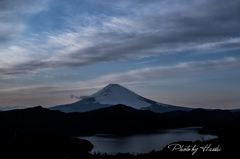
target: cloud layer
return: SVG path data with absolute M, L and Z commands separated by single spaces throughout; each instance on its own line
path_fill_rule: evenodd
M 27 26 L 26 27 L 25 21 L 27 17 L 42 11 L 46 5 L 46 0 L 41 0 L 43 1 L 38 0 L 34 1 L 30 0 L 20 0 L 22 1 L 16 0 L 1 0 L 0 3 L 0 20 L 1 18 L 0 25 L 0 29 L 1 27 L 0 34 L 0 42 L 2 43 L 10 40 L 14 38 L 25 30 Z
M 99 2 L 95 3 L 91 1 L 90 5 L 99 5 L 103 3 L 108 8 L 115 6 L 118 7 L 115 14 L 87 15 L 85 14 L 67 17 L 64 23 L 68 29 L 50 32 L 46 32 L 43 34 L 36 33 L 33 37 L 25 40 L 26 47 L 18 46 L 11 46 L 3 48 L 3 54 L 5 54 L 1 60 L 0 69 L 0 75 L 5 75 L 24 74 L 46 69 L 53 69 L 75 67 L 97 63 L 113 61 L 147 57 L 165 54 L 182 52 L 191 50 L 196 53 L 211 50 L 218 51 L 222 49 L 230 50 L 239 49 L 240 43 L 239 39 L 240 29 L 240 2 L 237 0 L 228 1 L 222 0 L 204 0 L 200 2 L 196 1 L 181 1 L 183 2 L 174 1 L 174 5 L 168 1 L 152 1 L 147 3 L 136 1 L 127 2 L 123 1 L 115 4 L 110 1 Z M 31 10 L 25 11 L 21 4 L 28 4 L 28 0 L 16 3 L 14 0 L 14 5 L 7 3 L 9 1 L 1 1 L 2 5 L 1 15 L 5 15 L 5 19 L 10 19 L 9 16 L 14 14 L 16 20 L 5 20 L 0 24 L 6 28 L 12 30 L 12 32 L 3 29 L 0 34 L 0 39 L 4 40 L 24 30 L 25 24 L 21 22 L 24 19 L 19 16 L 33 14 L 44 9 L 40 7 L 36 12 Z M 22 60 L 11 59 L 12 56 L 6 56 L 6 54 L 12 54 L 17 58 Z M 14 7 L 21 6 L 16 10 Z M 18 23 L 21 27 L 16 27 Z M 29 6 L 33 6 L 30 2 Z M 122 15 L 119 13 L 126 13 Z M 14 50 L 11 48 L 18 48 Z
M 79 85 L 82 85 L 82 83 L 87 83 L 85 84 L 91 85 L 95 83 L 100 83 L 105 84 L 112 83 L 116 82 L 117 83 L 133 81 L 139 81 L 153 79 L 163 80 L 168 78 L 171 77 L 183 77 L 187 75 L 195 74 L 203 72 L 219 71 L 224 70 L 235 69 L 240 67 L 240 58 L 228 57 L 227 58 L 215 60 L 198 61 L 186 62 L 181 63 L 171 66 L 164 66 L 148 68 L 141 69 L 128 71 L 128 72 L 112 74 L 100 77 L 100 78 L 92 80 L 85 82 L 79 83 Z

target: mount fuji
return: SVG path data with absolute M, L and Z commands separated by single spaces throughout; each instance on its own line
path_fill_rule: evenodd
M 60 110 L 60 111 L 68 113 L 73 112 L 84 112 L 102 108 L 109 107 L 114 105 L 121 104 L 137 109 L 148 110 L 159 113 L 167 112 L 176 110 L 189 111 L 193 109 L 189 108 L 183 107 L 169 105 L 167 104 L 159 103 L 149 99 L 142 97 L 122 86 L 118 84 L 110 84 L 108 85 L 97 92 L 89 96 L 88 96 L 81 100 L 71 104 L 62 105 L 58 106 L 51 107 L 48 109 L 53 110 Z

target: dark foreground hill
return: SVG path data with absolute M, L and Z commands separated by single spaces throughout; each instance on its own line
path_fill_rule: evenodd
M 240 117 L 240 113 L 236 112 L 235 113 L 223 110 L 208 110 L 198 109 L 186 112 L 182 111 L 176 111 L 165 113 L 156 113 L 146 110 L 139 110 L 123 105 L 116 105 L 111 107 L 95 110 L 83 113 L 65 113 L 58 111 L 46 109 L 39 106 L 37 107 L 19 110 L 15 110 L 0 112 L 0 133 L 10 135 L 31 137 L 38 136 L 77 136 L 82 134 L 97 133 L 131 133 L 149 131 L 166 128 L 173 128 L 195 126 L 205 126 L 212 123 L 222 123 L 223 121 L 236 119 Z
M 199 156 L 206 158 L 209 156 L 216 157 L 226 156 L 229 153 L 235 153 L 240 146 L 238 146 L 240 129 L 240 113 L 220 110 L 208 110 L 198 109 L 187 112 L 181 111 L 177 111 L 159 114 L 146 110 L 137 110 L 133 108 L 122 105 L 116 105 L 111 107 L 95 110 L 83 113 L 64 113 L 59 111 L 55 111 L 43 108 L 39 106 L 37 107 L 20 110 L 16 110 L 0 112 L 0 158 L 8 159 L 23 158 L 27 159 L 30 158 L 52 158 L 50 159 L 59 158 L 104 158 L 135 158 L 139 159 L 146 158 L 161 158 L 166 157 L 175 158 L 192 158 L 191 153 L 174 151 L 166 147 L 163 151 L 152 152 L 148 154 L 137 155 L 121 154 L 115 156 L 103 154 L 97 154 L 91 155 L 87 153 L 94 147 L 89 141 L 77 139 L 72 137 L 84 134 L 95 133 L 132 133 L 147 132 L 165 128 L 173 128 L 189 126 L 203 126 L 200 132 L 207 133 L 211 133 L 219 135 L 219 139 L 201 142 L 191 142 L 179 143 L 193 146 L 197 144 L 197 146 L 208 144 L 216 145 L 220 144 L 225 150 L 220 153 L 202 153 L 193 157 L 196 158 Z
M 3 159 L 62 159 L 66 158 L 71 159 L 81 158 L 87 155 L 89 151 L 93 148 L 93 146 L 89 141 L 76 138 L 61 137 L 51 136 L 34 137 L 28 138 L 19 137 L 7 136 L 1 136 L 0 139 L 0 158 Z
M 168 118 L 163 116 L 163 115 L 148 111 L 142 110 L 138 110 L 122 105 L 118 105 L 107 108 L 104 108 L 84 113 L 64 113 L 59 111 L 55 111 L 46 109 L 39 106 L 37 107 L 20 110 L 14 110 L 10 111 L 0 112 L 0 126 L 2 133 L 14 135 L 27 136 L 44 136 L 48 135 L 67 136 L 76 136 L 81 134 L 92 133 L 128 133 L 149 130 L 153 130 L 168 127 Z

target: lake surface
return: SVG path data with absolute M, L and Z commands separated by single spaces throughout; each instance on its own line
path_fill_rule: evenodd
M 194 127 L 196 128 L 183 128 L 173 129 L 159 130 L 158 132 L 154 133 L 143 134 L 125 135 L 98 134 L 89 136 L 82 136 L 78 138 L 90 140 L 89 141 L 94 145 L 94 149 L 91 151 L 92 153 L 97 152 L 110 154 L 125 153 L 129 152 L 130 153 L 147 153 L 153 150 L 161 150 L 167 145 L 173 142 L 180 141 L 186 141 L 207 140 L 217 138 L 217 136 L 209 135 L 202 135 L 198 134 L 198 132 L 199 126 L 198 128 Z

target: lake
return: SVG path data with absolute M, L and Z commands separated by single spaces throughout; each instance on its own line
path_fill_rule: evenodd
M 202 135 L 198 134 L 198 131 L 199 127 L 192 127 L 190 128 L 167 129 L 157 131 L 156 133 L 141 134 L 125 135 L 98 134 L 89 136 L 82 136 L 78 138 L 90 140 L 89 141 L 94 145 L 94 149 L 90 152 L 92 153 L 97 152 L 110 154 L 125 153 L 129 152 L 130 153 L 147 153 L 153 150 L 161 150 L 167 145 L 173 142 L 180 141 L 186 141 L 207 140 L 217 138 L 217 136 L 209 135 Z

